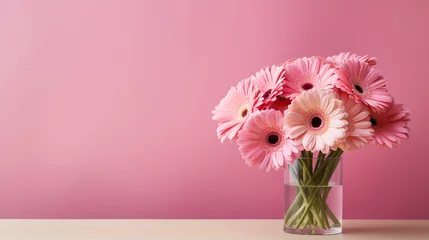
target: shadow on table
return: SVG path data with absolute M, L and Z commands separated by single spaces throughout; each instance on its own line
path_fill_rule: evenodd
M 348 235 L 360 235 L 371 234 L 375 235 L 380 234 L 387 234 L 385 233 L 393 234 L 397 236 L 401 236 L 402 235 L 407 236 L 411 235 L 418 236 L 428 236 L 429 240 L 429 229 L 427 225 L 416 223 L 415 225 L 399 226 L 401 225 L 395 226 L 379 226 L 381 225 L 375 226 L 352 226 L 343 228 L 343 234 Z

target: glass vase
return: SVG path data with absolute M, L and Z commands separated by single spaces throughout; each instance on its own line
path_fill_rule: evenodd
M 338 234 L 342 232 L 342 162 L 340 157 L 342 150 L 332 151 L 329 155 L 320 153 L 314 157 L 311 152 L 303 152 L 300 157 L 293 164 L 289 164 L 284 175 L 285 203 L 284 226 L 284 231 L 288 233 L 297 234 L 310 234 L 319 235 Z

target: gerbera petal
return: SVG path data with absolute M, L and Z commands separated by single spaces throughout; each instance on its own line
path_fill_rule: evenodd
M 279 152 L 276 152 L 277 165 L 280 167 L 284 166 L 284 164 L 285 160 L 283 156 L 282 151 L 277 151 Z
M 302 122 L 305 118 L 303 114 L 291 111 L 289 111 L 287 112 L 288 118 L 291 121 L 298 122 Z
M 315 148 L 315 135 L 309 132 L 305 134 L 302 140 L 302 142 L 303 146 L 307 149 L 311 149 Z
M 306 127 L 301 125 L 296 125 L 298 126 L 294 126 L 287 129 L 286 131 L 288 135 L 288 137 L 292 138 L 296 138 L 300 136 L 307 131 L 307 129 Z

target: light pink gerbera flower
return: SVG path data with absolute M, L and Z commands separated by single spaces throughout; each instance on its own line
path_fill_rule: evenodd
M 285 82 L 283 90 L 284 96 L 288 97 L 292 99 L 299 95 L 301 93 L 314 88 L 318 90 L 326 89 L 324 90 L 332 89 L 338 77 L 335 73 L 335 69 L 328 64 L 324 63 L 321 58 L 315 57 L 308 58 L 304 57 L 296 60 L 292 63 L 285 65 Z
M 353 59 L 365 62 L 369 65 L 371 66 L 376 65 L 377 59 L 374 57 L 370 57 L 367 55 L 363 56 L 359 56 L 356 54 L 351 54 L 350 52 L 344 53 L 346 52 L 341 52 L 343 53 L 326 58 L 326 61 L 333 65 L 334 67 L 338 67 L 345 62 L 351 59 Z
M 238 83 L 237 87 L 232 87 L 228 92 L 226 97 L 222 99 L 218 106 L 212 111 L 213 115 L 212 119 L 219 122 L 217 130 L 218 139 L 219 137 L 222 142 L 227 138 L 231 140 L 236 138 L 238 132 L 251 114 L 257 110 L 262 104 L 262 94 L 256 86 L 252 83 L 249 78 Z
M 362 102 L 370 107 L 373 111 L 380 112 L 384 111 L 392 104 L 393 100 L 386 87 L 386 81 L 382 76 L 379 71 L 371 67 L 365 62 L 354 59 L 352 59 L 343 63 L 337 70 L 337 74 L 339 75 L 339 79 L 336 84 L 336 87 L 349 94 L 358 103 Z
M 293 141 L 285 136 L 284 127 L 284 119 L 282 113 L 272 109 L 259 111 L 253 114 L 245 124 L 243 128 L 239 133 L 237 142 L 242 156 L 249 167 L 259 163 L 261 169 L 265 169 L 268 171 L 273 168 L 277 170 L 280 168 L 285 167 L 287 163 L 291 163 L 299 156 L 300 152 L 294 141 Z
M 361 103 L 356 103 L 354 99 L 352 99 L 345 93 L 339 93 L 339 99 L 342 100 L 346 111 L 348 115 L 345 119 L 348 121 L 347 130 L 347 137 L 339 141 L 338 147 L 347 152 L 348 151 L 356 149 L 363 146 L 371 141 L 374 131 L 371 126 L 369 114 L 369 108 L 365 105 Z
M 264 104 L 268 106 L 277 99 L 276 97 L 282 94 L 284 75 L 284 66 L 277 66 L 273 65 L 271 68 L 267 67 L 257 72 L 255 76 L 251 76 L 250 78 L 255 85 L 260 89 L 263 94 Z
M 335 143 L 346 136 L 347 125 L 348 123 L 346 120 L 347 114 L 341 100 L 337 99 L 335 93 L 325 90 L 312 89 L 296 97 L 285 113 L 285 128 L 288 137 L 303 145 L 304 149 L 310 151 L 321 151 L 324 153 L 328 153 L 331 147 L 335 147 Z
M 407 125 L 410 120 L 410 114 L 409 110 L 403 108 L 403 104 L 392 103 L 394 104 L 383 113 L 370 112 L 370 121 L 374 130 L 375 130 L 373 139 L 373 143 L 379 146 L 383 146 L 389 148 L 398 146 L 401 142 L 409 137 L 409 129 Z

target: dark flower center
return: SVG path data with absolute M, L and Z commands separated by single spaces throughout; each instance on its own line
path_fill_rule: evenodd
M 372 126 L 376 126 L 377 124 L 376 120 L 375 119 L 371 117 L 370 120 L 370 121 L 372 125 Z
M 243 118 L 247 116 L 248 112 L 248 109 L 244 109 L 241 114 L 241 115 Z
M 313 88 L 313 85 L 310 83 L 306 83 L 302 85 L 302 87 L 304 90 L 308 90 Z
M 359 93 L 363 93 L 363 89 L 358 85 L 354 85 L 354 87 Z
M 321 126 L 322 124 L 322 119 L 319 117 L 316 116 L 311 119 L 311 124 L 313 128 L 317 128 Z
M 270 134 L 267 139 L 269 143 L 273 145 L 278 143 L 280 139 L 278 135 L 274 134 Z
M 266 98 L 271 94 L 272 90 L 270 89 L 268 90 L 264 93 L 263 98 Z

